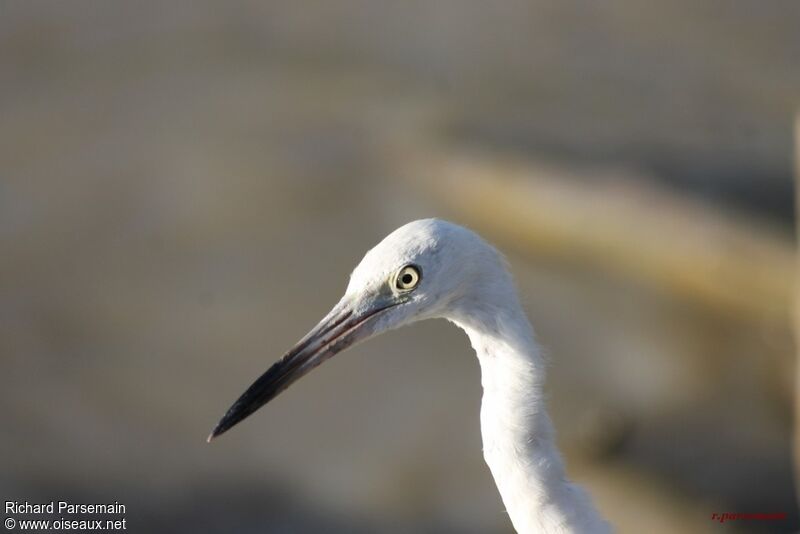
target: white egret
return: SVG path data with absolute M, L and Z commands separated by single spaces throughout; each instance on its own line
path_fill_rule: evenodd
M 480 416 L 484 455 L 515 529 L 521 533 L 607 533 L 611 528 L 598 513 L 586 492 L 566 479 L 564 465 L 554 440 L 554 428 L 546 410 L 543 389 L 546 366 L 502 255 L 472 231 L 437 218 L 414 221 L 394 231 L 367 253 L 353 272 L 344 296 L 328 315 L 248 389 L 225 414 L 209 437 L 209 441 L 244 419 L 311 370 L 340 351 L 377 334 L 424 319 L 444 317 L 466 331 L 480 363 L 483 396 Z

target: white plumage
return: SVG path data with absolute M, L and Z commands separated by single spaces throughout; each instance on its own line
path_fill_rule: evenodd
M 384 331 L 429 318 L 445 318 L 465 330 L 480 361 L 483 392 L 481 423 L 484 455 L 515 529 L 521 533 L 606 533 L 612 531 L 594 507 L 587 493 L 566 478 L 563 462 L 555 444 L 553 427 L 545 406 L 542 386 L 545 379 L 545 365 L 502 255 L 469 229 L 438 219 L 424 219 L 401 226 L 368 252 L 353 272 L 344 296 L 328 316 L 266 373 L 234 404 L 213 432 L 212 437 L 222 433 L 274 397 L 295 380 L 341 350 Z

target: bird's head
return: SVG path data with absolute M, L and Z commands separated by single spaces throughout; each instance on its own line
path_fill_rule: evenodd
M 357 343 L 386 331 L 428 318 L 445 317 L 456 319 L 462 313 L 480 303 L 491 303 L 493 299 L 487 297 L 508 291 L 511 285 L 503 260 L 497 251 L 473 232 L 457 225 L 437 219 L 425 219 L 409 223 L 395 230 L 368 252 L 352 273 L 345 295 L 318 324 L 249 388 L 230 408 L 211 433 L 209 440 L 223 433 L 271 400 L 302 376 L 334 355 Z

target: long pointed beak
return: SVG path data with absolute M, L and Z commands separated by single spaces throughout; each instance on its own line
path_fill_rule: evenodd
M 364 310 L 359 310 L 352 300 L 345 298 L 316 326 L 278 361 L 274 364 L 248 388 L 228 410 L 209 435 L 208 441 L 222 434 L 250 415 L 290 386 L 294 382 L 337 353 L 371 336 L 374 332 L 374 319 L 382 312 L 400 303 L 391 299 L 380 299 Z

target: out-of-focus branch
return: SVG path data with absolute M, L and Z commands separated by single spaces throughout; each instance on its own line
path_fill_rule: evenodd
M 796 250 L 795 264 L 796 272 L 794 319 L 795 345 L 796 354 L 795 367 L 795 381 L 794 442 L 795 492 L 796 498 L 800 505 L 800 271 Z M 795 136 L 794 153 L 795 177 L 795 193 L 796 233 L 800 241 L 800 219 L 797 214 L 800 214 L 800 111 L 795 116 L 794 132 Z
M 646 180 L 625 179 L 623 172 L 594 170 L 584 173 L 570 169 L 467 152 L 453 152 L 419 161 L 420 167 L 413 170 L 414 175 L 436 177 L 423 182 L 435 196 L 463 222 L 473 226 L 510 248 L 548 258 L 599 265 L 637 279 L 653 282 L 673 292 L 715 307 L 725 313 L 740 314 L 788 327 L 793 293 L 794 271 L 794 247 L 790 237 L 765 224 L 745 216 L 726 213 L 654 185 Z

